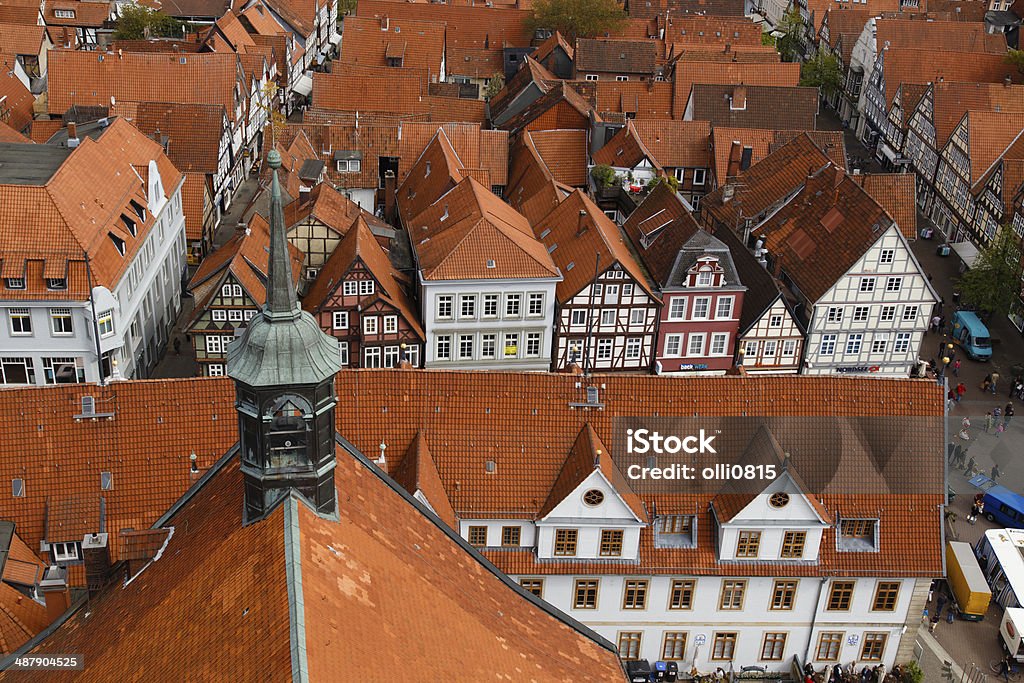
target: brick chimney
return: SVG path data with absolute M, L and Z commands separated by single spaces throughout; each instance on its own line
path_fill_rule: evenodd
M 77 147 L 80 143 L 77 133 L 77 123 L 72 121 L 67 123 L 67 133 L 68 137 L 67 142 L 67 147 L 70 149 Z
M 735 111 L 746 110 L 747 90 L 746 86 L 741 84 L 734 87 L 730 100 L 730 110 Z
M 105 587 L 109 581 L 112 573 L 112 567 L 110 559 L 107 533 L 92 533 L 84 536 L 81 546 L 82 547 L 86 572 L 86 580 L 89 593 L 92 597 Z
M 70 596 L 67 581 L 67 570 L 57 565 L 51 565 L 45 572 L 38 588 L 43 594 L 48 619 L 52 623 L 66 612 L 70 606 Z
M 734 177 L 738 175 L 740 171 L 740 166 L 742 155 L 742 142 L 733 140 L 731 144 L 730 149 L 726 177 Z

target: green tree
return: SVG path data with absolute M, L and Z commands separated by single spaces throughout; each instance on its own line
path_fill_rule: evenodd
M 357 0 L 339 0 L 338 5 L 339 24 L 341 23 L 343 15 L 354 14 L 357 7 Z
M 916 661 L 911 661 L 903 666 L 903 674 L 900 683 L 923 683 L 924 679 L 924 673 Z
M 1020 74 L 1024 74 L 1024 50 L 1019 50 L 1010 48 L 1004 59 L 1005 63 L 1015 68 Z
M 645 190 L 649 192 L 655 189 L 659 184 L 666 183 L 674 192 L 678 191 L 679 183 L 677 179 L 673 176 L 656 176 L 650 179 L 647 184 Z
M 841 88 L 842 76 L 838 60 L 834 56 L 825 54 L 819 51 L 813 58 L 803 63 L 801 69 L 800 86 L 817 87 L 824 96 L 829 97 Z
M 189 28 L 187 24 L 159 11 L 132 4 L 126 4 L 121 7 L 114 34 L 114 40 L 133 40 L 162 37 L 175 38 L 182 38 Z
M 1001 316 L 1008 314 L 1019 295 L 1021 274 L 1020 251 L 1020 242 L 1009 227 L 1002 227 L 986 248 L 980 251 L 972 267 L 962 275 L 959 281 L 959 290 L 963 300 L 976 306 L 984 312 Z
M 804 22 L 798 6 L 794 3 L 792 7 L 782 18 L 776 29 L 784 35 L 778 38 L 776 44 L 781 56 L 784 61 L 795 61 L 801 54 L 802 39 L 804 31 Z
M 542 28 L 559 31 L 571 41 L 578 37 L 590 37 L 616 30 L 625 21 L 626 16 L 616 0 L 535 0 L 534 5 L 534 14 L 530 24 L 532 29 Z
M 607 165 L 595 165 L 591 170 L 590 175 L 596 182 L 600 188 L 612 187 L 616 180 L 616 174 L 613 168 Z
M 764 46 L 777 46 L 777 39 L 771 33 L 765 32 L 761 34 L 761 44 Z
M 497 95 L 501 91 L 505 84 L 505 81 L 503 75 L 496 72 L 488 82 L 485 91 L 485 96 L 487 99 L 491 99 Z

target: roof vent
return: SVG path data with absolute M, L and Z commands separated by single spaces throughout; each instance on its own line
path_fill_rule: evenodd
M 496 261 L 492 259 L 488 259 L 486 263 L 486 267 L 490 269 L 492 269 L 496 267 Z
M 574 261 L 572 261 L 567 264 L 566 269 L 567 272 L 572 270 L 573 269 L 575 265 Z
M 186 64 L 187 60 L 185 56 L 181 56 L 179 59 L 179 63 L 183 65 Z
M 194 473 L 198 472 L 197 460 L 197 456 L 195 452 L 191 452 L 189 457 L 190 463 L 190 472 Z
M 494 460 L 486 460 L 485 463 L 485 472 L 488 474 L 494 474 L 496 471 L 496 464 Z

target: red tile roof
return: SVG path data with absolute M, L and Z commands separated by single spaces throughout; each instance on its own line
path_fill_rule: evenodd
M 622 114 L 629 113 L 635 114 L 636 118 L 670 119 L 674 117 L 674 85 L 670 82 L 647 81 L 643 82 L 633 81 L 619 82 L 606 80 L 585 83 L 594 89 L 596 111 L 602 115 L 609 112 Z M 685 105 L 685 101 L 679 108 L 680 115 Z
M 1002 83 L 960 82 L 941 82 L 930 85 L 933 104 L 933 121 L 935 128 L 936 145 L 940 148 L 945 145 L 954 130 L 968 110 L 1003 112 L 1024 112 L 1024 85 L 1006 85 Z
M 608 218 L 585 193 L 578 189 L 566 198 L 539 223 L 534 225 L 534 232 L 547 248 L 563 277 L 556 287 L 556 295 L 559 302 L 565 304 L 593 281 L 594 275 L 592 266 L 597 258 L 602 271 L 616 264 L 620 265 L 653 300 L 659 298 L 651 289 L 643 272 L 629 250 L 616 224 Z
M 856 182 L 881 206 L 896 223 L 905 237 L 909 240 L 917 239 L 917 216 L 915 178 L 913 174 L 888 173 L 890 174 L 859 174 L 850 177 Z
M 12 70 L 3 66 L 0 70 L 0 121 L 2 121 L 19 133 L 23 132 L 33 120 L 33 109 L 35 98 L 18 77 L 14 75 Z M 5 66 L 9 60 L 3 60 Z
M 680 248 L 700 229 L 692 215 L 678 195 L 664 182 L 656 186 L 630 215 L 622 228 L 650 274 L 657 284 L 664 286 L 668 281 Z
M 573 191 L 571 187 L 558 183 L 540 156 L 534 144 L 531 132 L 525 132 L 514 147 L 511 162 L 509 183 L 505 192 L 505 196 L 510 205 L 526 217 L 531 225 L 536 225 L 567 196 Z
M 652 77 L 657 69 L 658 63 L 663 57 L 659 43 L 651 40 L 628 40 L 579 38 L 576 43 L 575 60 L 575 69 L 579 73 L 645 74 Z
M 469 176 L 406 224 L 422 278 L 428 280 L 547 278 L 558 277 L 558 271 L 542 243 L 535 238 L 529 224 L 524 217 Z
M 71 105 L 111 106 L 112 97 L 116 103 L 122 101 L 138 102 L 142 101 L 216 105 L 223 106 L 233 121 L 235 114 L 235 87 L 240 77 L 238 56 L 232 53 L 224 54 L 211 53 L 203 54 L 125 53 L 120 54 L 85 51 L 54 50 L 49 54 L 48 79 L 48 104 L 51 115 L 63 115 Z
M 41 4 L 32 0 L 0 0 L 0 21 L 7 23 L 18 24 L 33 26 L 38 23 L 41 13 Z
M 575 130 L 546 130 L 523 133 L 529 136 L 538 154 L 556 181 L 569 186 L 582 187 L 588 183 L 587 162 L 587 131 Z
M 7 54 L 39 56 L 43 49 L 45 31 L 44 27 L 21 24 L 0 23 L 0 51 Z
M 47 26 L 68 26 L 101 28 L 111 15 L 111 6 L 106 2 L 91 0 L 84 1 L 72 0 L 55 0 L 44 4 L 43 18 Z M 75 16 L 70 18 L 56 16 L 57 10 L 68 10 L 73 11 Z
M 780 130 L 815 130 L 819 105 L 817 88 L 793 86 L 723 85 L 694 84 L 691 90 L 690 102 L 687 106 L 688 116 L 692 109 L 692 119 L 710 121 L 712 126 L 763 128 L 772 128 Z
M 751 165 L 756 164 L 770 153 L 787 142 L 804 133 L 839 166 L 846 166 L 846 149 L 842 131 L 786 131 L 746 128 L 715 127 L 712 132 L 712 143 L 716 178 L 720 185 L 729 177 L 737 175 L 740 158 L 731 159 L 733 142 L 739 143 L 740 149 L 751 148 Z
M 923 21 L 919 19 L 899 18 L 880 18 L 875 23 L 875 36 L 880 49 L 888 43 L 889 48 L 915 48 L 941 52 L 953 51 L 958 52 L 982 53 L 1003 56 L 1006 52 L 1005 40 L 1002 36 L 988 33 L 983 22 L 951 21 Z
M 453 529 L 457 529 L 457 518 L 446 493 L 424 435 L 420 432 L 413 440 L 393 476 L 396 482 L 403 486 L 410 495 L 420 491 L 432 509 L 443 522 Z
M 394 18 L 387 21 L 387 31 L 381 19 L 356 17 L 346 17 L 344 28 L 345 38 L 342 44 L 341 59 L 343 63 L 385 67 L 389 58 L 401 58 L 401 66 L 425 69 L 432 76 L 439 77 L 445 57 L 445 26 L 436 22 Z
M 727 44 L 734 46 L 761 46 L 761 27 L 748 18 L 712 15 L 691 15 L 669 14 L 666 27 L 665 17 L 660 14 L 657 18 L 659 26 L 665 28 L 665 39 L 667 43 L 710 44 L 718 45 Z
M 898 48 L 890 47 L 885 53 L 883 66 L 884 70 L 886 103 L 891 106 L 900 85 L 906 82 L 917 83 L 946 81 L 1000 83 L 1009 75 L 1014 83 L 1020 83 L 1024 76 L 1005 63 L 1004 55 L 969 51 L 937 50 L 929 48 Z
M 3 582 L 33 587 L 43 578 L 43 574 L 47 566 L 39 557 L 21 538 L 16 531 L 11 535 L 11 541 L 3 558 L 3 571 L 2 578 Z
M 686 167 L 710 168 L 710 126 L 707 121 L 627 120 L 627 125 L 593 156 L 594 163 L 631 168 L 647 158 L 659 169 Z
M 130 120 L 140 131 L 150 136 L 167 137 L 167 155 L 178 169 L 185 172 L 199 172 L 212 175 L 217 173 L 219 160 L 220 144 L 225 125 L 225 111 L 222 105 L 191 104 L 156 102 L 139 102 Z
M 683 115 L 694 84 L 745 84 L 749 86 L 795 86 L 799 84 L 800 70 L 798 63 L 758 64 L 680 61 L 676 66 L 673 86 L 674 90 L 674 105 L 673 118 L 681 119 Z
M 0 582 L 0 654 L 7 655 L 13 652 L 48 626 L 50 622 L 47 613 L 46 607 L 4 582 Z

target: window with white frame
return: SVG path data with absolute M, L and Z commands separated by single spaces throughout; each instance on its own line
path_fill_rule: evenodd
M 847 337 L 845 351 L 844 350 L 845 355 L 855 355 L 860 353 L 863 335 L 859 333 L 854 334 L 849 334 Z
M 51 560 L 56 563 L 63 562 L 71 562 L 79 560 L 80 556 L 77 542 L 64 542 L 60 543 L 54 543 L 50 544 Z
M 750 358 L 755 358 L 758 353 L 760 346 L 760 342 L 756 340 L 747 340 L 744 345 L 744 356 L 749 359 Z
M 687 300 L 686 297 L 675 297 L 670 300 L 669 316 L 669 320 L 684 320 L 686 315 Z
M 782 348 L 782 355 L 785 357 L 791 357 L 795 356 L 796 350 L 796 340 L 784 340 Z
M 683 334 L 667 334 L 665 338 L 665 348 L 664 352 L 666 357 L 681 357 Z
M 704 351 L 705 333 L 692 333 L 689 337 L 688 351 L 687 356 L 700 356 L 704 355 Z
M 870 310 L 870 307 L 866 306 L 855 306 L 853 313 L 853 322 L 866 322 L 868 318 Z
M 544 311 L 544 297 L 543 293 L 531 293 L 528 297 L 528 303 L 527 316 L 534 317 L 542 316 Z
M 611 360 L 613 353 L 613 339 L 603 338 L 598 340 L 597 341 L 597 356 L 598 360 Z
M 51 330 L 53 334 L 61 336 L 73 334 L 73 327 L 72 312 L 70 308 L 55 308 L 50 310 Z
M 575 309 L 570 312 L 570 324 L 573 326 L 582 326 L 586 324 L 587 311 L 582 309 Z
M 827 334 L 822 336 L 819 348 L 819 355 L 826 356 L 832 356 L 835 351 L 837 340 L 837 335 L 833 334 Z
M 458 353 L 460 359 L 473 359 L 474 335 L 459 335 L 459 344 Z
M 541 354 L 541 342 L 542 336 L 540 332 L 529 332 L 526 336 L 526 357 L 539 357 Z
M 398 317 L 394 315 L 383 316 L 383 331 L 387 334 L 393 334 L 398 332 Z
M 212 309 L 212 320 L 216 322 L 223 322 L 227 320 L 227 311 L 223 309 Z
M 904 354 L 908 352 L 910 348 L 911 337 L 911 333 L 898 333 L 895 338 L 894 347 L 893 351 L 897 354 Z
M 777 340 L 765 340 L 764 353 L 765 358 L 774 359 L 776 355 L 778 344 Z
M 719 297 L 717 302 L 716 311 L 716 319 L 728 319 L 732 317 L 734 297 Z
M 228 311 L 228 320 L 232 322 L 242 322 L 243 318 L 243 313 L 241 309 L 232 309 Z
M 634 291 L 634 285 L 631 283 L 626 283 L 622 285 L 622 296 L 627 297 L 632 296 Z
M 481 359 L 494 359 L 496 356 L 496 334 L 492 333 L 485 333 L 481 335 Z
M 439 295 L 437 298 L 437 319 L 451 319 L 453 316 L 453 295 Z
M 625 82 L 629 80 L 629 79 L 628 75 L 617 75 L 615 79 L 618 82 Z
M 43 357 L 42 362 L 44 373 L 44 383 L 51 384 L 82 383 L 86 382 L 84 364 L 84 360 L 80 357 Z
M 29 308 L 11 308 L 9 311 L 10 329 L 12 335 L 25 336 L 32 334 L 31 314 Z
M 644 325 L 646 318 L 646 309 L 632 309 L 630 312 L 630 325 L 634 326 L 639 325 Z
M 499 294 L 483 294 L 483 306 L 482 317 L 487 318 L 495 318 L 498 314 Z
M 345 366 L 349 365 L 349 342 L 343 341 L 339 343 L 339 355 L 340 365 Z
M 97 322 L 101 338 L 102 337 L 108 337 L 114 334 L 114 327 L 113 314 L 112 310 L 101 312 Z
M 404 354 L 407 361 L 412 367 L 419 367 L 419 357 L 420 347 L 417 345 L 411 345 L 406 347 Z
M 908 305 L 904 307 L 902 317 L 902 321 L 909 322 L 916 321 L 918 317 L 919 313 L 919 307 L 916 305 Z
M 873 277 L 861 277 L 859 284 L 859 291 L 862 293 L 869 293 L 875 291 L 876 279 Z
M 708 271 L 702 271 L 698 272 L 696 280 L 696 286 L 701 287 L 710 287 L 713 282 L 713 273 Z
M 827 323 L 841 323 L 843 316 L 843 308 L 839 307 L 829 307 L 827 311 Z
M 352 296 L 358 294 L 358 289 L 359 283 L 356 281 L 345 281 L 343 285 L 343 294 L 347 296 Z
M 504 333 L 504 347 L 503 354 L 505 358 L 514 358 L 519 356 L 519 333 Z
M 585 76 L 585 80 L 588 81 L 597 81 L 599 77 L 598 78 L 598 74 L 586 74 Z
M 882 306 L 880 314 L 880 322 L 892 322 L 895 320 L 896 310 L 896 306 L 889 305 L 885 306 Z
M 224 376 L 224 365 L 220 363 L 212 363 L 207 365 L 207 376 L 212 377 L 219 377 Z
M 881 249 L 879 256 L 879 264 L 892 264 L 894 261 L 895 249 Z
M 332 327 L 336 330 L 346 329 L 348 326 L 348 311 L 332 311 Z
M 238 284 L 233 284 L 232 287 L 232 296 L 236 298 L 244 296 L 243 288 Z
M 782 326 L 783 318 L 782 314 L 774 314 L 769 317 L 769 328 L 778 328 Z
M 24 357 L 2 357 L 0 360 L 0 381 L 4 384 L 35 384 L 34 366 L 33 359 Z
M 451 356 L 451 335 L 440 335 L 436 338 L 435 353 L 436 360 L 450 360 Z
M 693 319 L 698 320 L 708 319 L 710 308 L 710 297 L 694 297 L 693 314 Z
M 711 336 L 710 355 L 717 356 L 725 355 L 728 341 L 728 333 L 713 333 Z
M 873 338 L 871 344 L 871 354 L 883 354 L 886 350 L 888 342 L 888 335 L 882 334 L 876 334 Z
M 626 338 L 625 354 L 627 359 L 635 360 L 641 358 L 642 343 L 640 338 Z
M 617 312 L 613 310 L 601 310 L 601 320 L 600 324 L 603 326 L 614 326 L 616 322 L 616 318 Z
M 469 319 L 476 317 L 476 296 L 471 294 L 460 295 L 460 318 Z
M 363 333 L 369 335 L 376 335 L 378 332 L 378 316 L 364 316 L 362 319 Z
M 253 309 L 245 309 L 243 316 L 245 321 L 247 322 L 251 320 L 255 315 L 257 311 Z
M 705 185 L 706 181 L 706 169 L 698 168 L 693 170 L 693 186 L 701 186 Z
M 519 317 L 521 313 L 521 294 L 507 294 L 505 302 L 506 304 L 506 311 L 505 313 L 506 317 Z
M 375 281 L 368 279 L 359 281 L 359 293 L 361 296 L 372 295 L 375 291 Z
M 363 349 L 363 368 L 380 368 L 382 352 L 380 347 L 367 347 Z
M 393 368 L 398 366 L 400 361 L 400 348 L 396 345 L 393 345 L 384 347 L 383 354 L 383 367 L 388 368 Z
M 224 284 L 221 289 L 221 295 L 224 297 L 232 297 L 232 285 L 228 284 Z
M 886 292 L 898 292 L 902 289 L 903 278 L 901 277 L 888 277 L 886 280 Z

